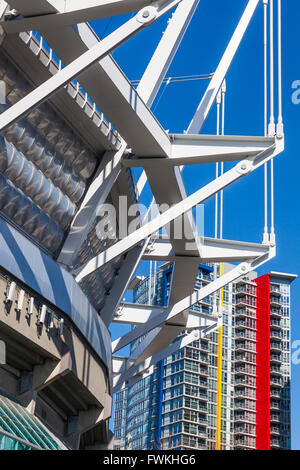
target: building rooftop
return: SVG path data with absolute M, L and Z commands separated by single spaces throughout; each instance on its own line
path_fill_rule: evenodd
M 299 275 L 295 274 L 285 273 L 273 271 L 270 271 L 269 274 L 272 277 L 277 277 L 275 278 L 290 280 L 292 282 L 299 277 L 297 276 Z

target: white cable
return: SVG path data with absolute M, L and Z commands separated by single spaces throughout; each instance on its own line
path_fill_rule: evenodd
M 150 272 L 149 276 L 148 293 L 148 304 L 151 305 L 151 296 L 152 280 L 152 259 L 150 262 Z
M 279 137 L 283 136 L 284 130 L 283 125 L 282 102 L 282 15 L 281 0 L 278 0 L 278 117 L 277 132 L 277 136 Z
M 267 65 L 268 55 L 268 43 L 267 39 L 268 25 L 268 0 L 263 0 L 264 10 L 264 135 L 267 136 L 268 134 L 268 69 Z M 264 224 L 263 243 L 268 245 L 269 241 L 269 236 L 268 229 L 269 231 L 268 222 L 268 166 L 266 162 L 264 165 Z
M 208 73 L 210 74 L 194 75 L 181 76 L 173 77 L 165 77 L 162 81 L 162 83 L 169 81 L 169 83 L 178 82 L 182 82 L 200 80 L 205 80 L 210 79 L 213 77 L 213 73 Z M 140 79 L 134 79 L 136 80 L 131 80 L 132 85 L 136 85 L 140 83 Z
M 221 96 L 221 90 L 220 90 L 216 97 L 217 113 L 217 124 L 216 135 L 219 136 L 220 134 L 220 116 Z M 215 195 L 215 238 L 218 238 L 218 210 L 219 212 L 218 203 L 219 195 L 217 192 Z M 220 163 L 216 162 L 216 178 L 220 177 L 219 176 L 219 164 Z
M 271 224 L 270 237 L 270 241 L 271 245 L 275 245 L 275 235 L 274 216 L 274 162 L 272 158 L 271 163 Z
M 274 105 L 274 0 L 270 0 L 270 109 L 271 117 L 270 115 L 269 135 L 275 135 Z M 270 186 L 271 198 L 271 218 L 270 237 L 270 241 L 271 245 L 275 245 L 275 240 L 274 217 L 274 163 L 272 158 L 270 166 L 271 166 Z
M 222 103 L 222 114 L 221 133 L 223 137 L 225 134 L 225 106 L 226 86 L 226 80 L 224 79 L 221 89 Z M 221 190 L 220 195 L 220 239 L 224 238 L 223 237 L 223 206 L 224 194 L 223 190 Z M 222 160 L 221 165 L 221 177 L 224 173 L 224 163 Z
M 274 5 L 273 0 L 270 0 L 270 113 L 269 132 L 268 130 L 269 136 L 275 136 L 275 129 L 274 106 Z
M 221 90 L 219 90 L 219 91 L 216 98 L 217 112 L 217 117 L 216 136 L 220 135 L 220 113 L 221 99 L 222 101 L 221 94 Z M 218 206 L 219 194 L 218 191 L 215 195 L 215 237 L 217 240 L 218 236 L 218 226 L 219 208 Z M 217 290 L 213 295 L 213 312 L 217 314 Z M 216 280 L 218 276 L 217 269 L 218 265 L 214 262 L 214 280 Z M 216 180 L 219 176 L 219 164 L 220 163 L 216 162 Z

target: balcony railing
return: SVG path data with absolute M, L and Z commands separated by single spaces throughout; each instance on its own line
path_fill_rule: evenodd
M 272 388 L 271 386 L 271 389 L 270 393 L 271 397 L 280 398 L 281 398 L 281 391 L 277 388 Z
M 271 364 L 271 369 L 270 367 L 271 373 L 280 374 L 281 374 L 281 368 L 280 366 Z
M 280 296 L 280 286 L 278 285 L 271 284 L 270 286 L 270 290 L 271 294 L 277 294 L 277 295 L 279 294 Z
M 273 349 L 281 351 L 282 349 L 282 347 L 280 343 L 275 343 L 271 342 L 270 345 L 271 350 Z
M 282 333 L 279 331 L 271 329 L 270 333 L 270 337 L 273 338 L 280 340 L 282 340 Z
M 272 439 L 270 445 L 271 443 L 271 447 L 279 448 L 280 446 L 280 441 L 277 439 Z
M 276 308 L 272 307 L 270 310 L 270 314 L 273 316 L 278 317 L 276 318 L 281 317 L 281 312 L 280 308 Z
M 281 363 L 282 361 L 281 357 L 281 353 L 279 354 L 271 354 L 270 357 L 271 362 Z
M 241 365 L 237 366 L 236 365 L 235 372 L 237 374 L 242 374 L 255 376 L 256 375 L 256 371 L 254 366 L 253 368 Z
M 271 318 L 270 323 L 271 327 L 280 328 L 280 329 L 282 328 L 280 320 L 275 319 Z
M 280 386 L 281 388 L 282 384 L 282 379 L 277 377 L 271 377 L 270 381 L 271 385 L 278 386 Z
M 276 422 L 280 422 L 280 416 L 276 414 L 271 414 L 270 419 L 272 421 Z
M 280 305 L 281 307 L 281 301 L 279 297 L 272 296 L 271 295 L 270 300 L 271 305 Z

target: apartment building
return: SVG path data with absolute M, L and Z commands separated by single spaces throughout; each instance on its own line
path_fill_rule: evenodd
M 290 285 L 297 276 L 283 273 L 271 272 L 258 278 L 255 272 L 225 287 L 223 294 L 223 342 L 222 365 L 221 431 L 221 450 L 290 449 Z M 116 395 L 114 428 L 116 447 L 122 449 L 216 449 L 218 386 L 218 332 L 214 332 L 203 339 L 197 340 L 173 354 L 159 364 L 145 376 Z M 153 275 L 139 281 L 134 288 L 134 301 L 142 304 L 167 305 L 173 267 L 167 264 L 163 266 Z M 213 266 L 200 265 L 195 291 L 214 279 Z M 211 315 L 213 309 L 213 296 L 209 296 L 192 308 Z M 225 270 L 230 269 L 230 265 L 225 265 Z M 132 350 L 136 347 L 136 343 L 131 345 Z

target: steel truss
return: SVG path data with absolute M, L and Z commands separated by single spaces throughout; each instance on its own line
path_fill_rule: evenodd
M 199 237 L 192 209 L 236 181 L 250 174 L 282 152 L 284 148 L 283 132 L 276 135 L 273 126 L 267 137 L 212 136 L 198 135 L 218 95 L 233 60 L 260 1 L 249 0 L 243 14 L 185 134 L 181 135 L 169 135 L 162 127 L 150 109 L 200 0 L 89 0 L 83 1 L 39 0 L 10 0 L 8 4 L 20 14 L 9 12 L 16 17 L 1 21 L 1 26 L 8 35 L 30 30 L 38 30 L 66 65 L 57 73 L 0 115 L 0 127 L 2 131 L 78 77 L 82 85 L 122 136 L 121 147 L 116 151 L 107 151 L 80 207 L 73 220 L 70 231 L 59 256 L 58 260 L 72 271 L 78 283 L 121 255 L 127 256 L 103 308 L 100 313 L 107 326 L 112 322 L 135 325 L 134 329 L 112 343 L 113 354 L 114 391 L 140 377 L 157 362 L 180 348 L 213 331 L 220 325 L 222 312 L 218 316 L 192 312 L 191 307 L 206 297 L 218 291 L 227 284 L 257 268 L 275 256 L 275 237 L 264 237 L 264 244 L 257 244 Z M 137 190 L 141 192 L 148 181 L 155 197 L 152 205 L 166 203 L 171 207 L 154 217 L 139 228 L 75 270 L 73 263 L 96 217 L 98 206 L 104 203 L 123 166 L 144 168 Z M 136 90 L 111 57 L 109 53 L 177 6 L 176 10 Z M 162 308 L 122 303 L 122 299 L 142 259 L 146 260 L 169 261 L 174 263 L 172 288 L 168 307 Z M 236 166 L 187 197 L 182 174 L 182 166 L 195 164 L 236 161 Z M 228 272 L 194 293 L 194 289 L 199 263 L 228 262 L 239 263 Z M 101 41 L 96 37 L 89 25 L 84 22 L 135 11 L 135 15 Z M 181 241 L 174 237 L 171 225 L 183 215 L 187 223 L 188 233 Z M 115 354 L 133 341 L 144 337 L 129 358 L 119 357 Z M 155 235 L 165 227 L 168 235 L 160 239 Z M 72 54 L 66 45 L 72 41 Z M 176 340 L 183 330 L 188 332 Z

